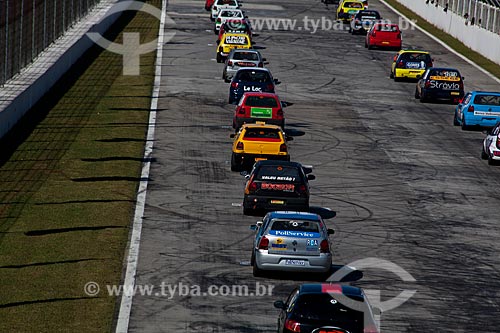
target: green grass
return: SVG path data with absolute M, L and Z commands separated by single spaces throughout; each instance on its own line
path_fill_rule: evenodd
M 2 160 L 0 166 L 0 332 L 106 332 L 112 329 L 118 299 L 100 293 L 97 297 L 88 297 L 82 288 L 90 280 L 103 285 L 120 283 L 126 246 L 135 203 L 149 114 L 150 98 L 154 73 L 155 51 L 141 57 L 141 75 L 124 77 L 122 73 L 122 60 L 120 55 L 93 50 L 84 56 L 95 61 L 82 61 L 75 70 L 58 85 L 56 91 L 42 101 L 2 143 Z M 121 43 L 121 30 L 141 33 L 141 42 L 150 41 L 157 37 L 159 22 L 147 14 L 139 13 L 114 27 L 115 41 Z M 146 1 L 160 8 L 161 0 Z M 72 79 L 80 74 L 77 80 Z
M 477 64 L 498 78 L 500 78 L 500 65 L 497 64 L 471 49 L 455 38 L 430 23 L 423 18 L 399 3 L 395 0 L 387 0 L 385 1 L 410 19 L 415 20 L 417 25 L 426 31 L 437 37 L 459 53 L 472 60 Z

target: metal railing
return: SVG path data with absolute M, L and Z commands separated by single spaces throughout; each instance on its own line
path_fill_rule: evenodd
M 479 26 L 494 33 L 500 34 L 500 0 L 432 0 L 430 1 L 426 0 L 427 3 L 441 6 L 445 8 L 448 6 L 448 10 L 459 15 L 459 16 L 464 17 L 465 24 L 475 25 Z
M 21 69 L 29 64 L 47 47 L 66 32 L 76 22 L 86 15 L 100 0 L 0 0 L 0 86 L 21 71 Z

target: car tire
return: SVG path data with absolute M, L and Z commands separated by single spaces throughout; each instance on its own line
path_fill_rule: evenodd
M 367 47 L 370 51 L 371 49 L 372 51 L 373 47 L 372 45 L 368 45 Z
M 240 171 L 241 167 L 239 163 L 237 163 L 236 154 L 232 153 L 231 160 L 231 171 Z
M 462 114 L 461 123 L 461 129 L 465 131 L 469 129 L 469 126 L 466 124 L 464 116 Z
M 421 92 L 419 98 L 420 98 L 420 102 L 422 103 L 426 103 L 428 99 L 425 95 L 425 93 L 423 92 Z
M 257 264 L 255 263 L 254 263 L 252 272 L 254 277 L 262 277 L 264 275 L 262 270 L 258 268 Z
M 453 124 L 455 126 L 459 126 L 460 124 L 457 117 L 457 113 L 456 112 L 454 113 Z
M 418 90 L 419 89 L 415 88 L 415 92 L 414 95 L 415 99 L 419 99 L 420 97 L 419 92 L 418 94 Z
M 394 74 L 393 80 L 394 78 L 394 82 L 398 82 L 402 80 L 399 78 L 395 75 Z
M 495 161 L 490 154 L 489 156 L 488 154 L 488 165 L 495 165 Z
M 394 79 L 394 75 L 392 71 L 390 73 L 390 77 L 389 75 L 390 79 Z
M 481 159 L 485 160 L 489 159 L 489 155 L 484 151 L 484 147 L 483 146 L 481 153 Z
M 255 248 L 252 252 L 251 261 L 250 260 L 250 265 L 253 266 L 255 265 Z
M 222 59 L 222 55 L 221 57 L 220 53 L 217 53 L 216 57 L 216 61 L 217 63 L 221 63 L 223 62 Z
M 368 45 L 365 39 L 365 48 L 368 48 Z

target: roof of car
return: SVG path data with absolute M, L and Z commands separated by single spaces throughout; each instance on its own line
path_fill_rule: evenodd
M 239 71 L 237 72 L 245 70 L 260 71 L 265 71 L 270 73 L 270 70 L 266 68 L 257 67 L 259 68 L 253 67 L 241 67 L 237 70 Z
M 281 132 L 281 127 L 276 125 L 268 124 L 266 124 L 262 122 L 261 123 L 257 122 L 258 123 L 246 123 L 241 126 L 242 130 L 244 128 L 268 128 L 279 129 Z
M 361 288 L 335 283 L 310 283 L 306 284 L 302 284 L 299 288 L 300 294 L 313 294 L 332 293 L 332 294 L 339 293 L 344 294 L 342 295 L 363 297 L 363 293 Z
M 430 70 L 447 70 L 458 71 L 458 69 L 454 68 L 437 67 L 436 67 L 431 67 L 427 69 Z
M 275 211 L 268 214 L 271 219 L 276 219 L 274 218 L 283 219 L 298 219 L 302 220 L 319 221 L 320 219 L 319 215 L 318 215 L 314 213 L 305 212 L 285 211 Z
M 405 49 L 400 51 L 401 54 L 406 53 L 415 53 L 430 54 L 428 51 L 416 50 L 409 49 Z
M 293 167 L 302 168 L 302 166 L 300 163 L 296 162 L 287 161 L 273 160 L 263 160 L 256 162 L 255 166 L 268 165 L 277 165 L 288 166 Z

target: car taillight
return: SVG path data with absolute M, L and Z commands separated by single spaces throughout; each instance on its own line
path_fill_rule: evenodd
M 277 116 L 282 117 L 283 117 L 284 113 L 282 109 L 279 109 L 277 112 Z
M 404 63 L 401 59 L 397 64 L 397 67 L 400 68 L 404 68 Z
M 427 67 L 433 67 L 433 63 L 432 62 L 428 62 L 430 63 L 427 63 Z
M 259 246 L 258 248 L 262 250 L 268 250 L 269 243 L 269 239 L 266 237 L 264 236 L 260 239 Z
M 238 142 L 236 148 L 236 149 L 241 150 L 245 149 L 244 148 L 244 146 L 243 142 Z
M 320 252 L 323 253 L 330 253 L 330 250 L 328 241 L 326 239 L 322 241 L 321 240 L 320 247 Z
M 286 154 L 287 150 L 287 145 L 283 143 L 283 144 L 280 145 L 280 152 L 285 152 Z
M 401 39 L 401 33 L 398 33 L 396 38 L 399 39 Z
M 343 12 L 345 11 L 341 8 L 339 12 L 339 14 L 345 13 Z
M 264 67 L 263 62 L 259 62 L 258 67 Z
M 291 331 L 292 332 L 301 332 L 300 327 L 300 323 L 296 321 L 290 319 L 286 319 L 285 324 L 285 328 Z
M 431 85 L 430 81 L 426 81 L 425 84 L 425 88 L 429 88 Z
M 267 90 L 270 91 L 274 91 L 274 85 L 271 83 L 267 85 Z
M 228 62 L 228 66 L 233 66 L 233 63 L 230 59 Z
M 372 37 L 375 37 L 376 35 L 375 29 L 372 33 Z
M 216 23 L 220 23 L 219 24 L 221 23 L 221 19 L 219 17 L 216 21 Z
M 218 49 L 218 52 L 223 52 L 223 48 L 221 45 Z
M 236 88 L 238 87 L 238 83 L 236 82 L 232 82 L 231 84 L 231 88 L 237 89 Z
M 241 107 L 238 112 L 240 114 L 245 114 L 246 113 L 246 109 L 243 107 Z
M 474 112 L 474 106 L 472 105 L 468 107 L 467 111 L 470 112 Z
M 252 181 L 251 180 L 248 186 L 248 188 L 249 192 L 253 192 L 257 190 L 258 186 L 256 185 L 258 184 Z
M 300 185 L 298 188 L 298 192 L 302 194 L 307 192 L 307 188 L 306 185 Z

